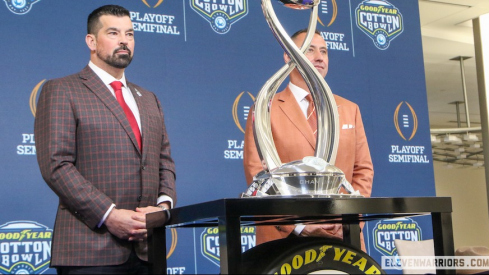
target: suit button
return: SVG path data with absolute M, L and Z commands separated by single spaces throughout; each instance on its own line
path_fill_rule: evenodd
M 142 197 L 140 194 L 137 198 L 137 200 L 139 203 L 142 199 Z
M 144 165 L 142 166 L 141 167 L 142 170 L 146 170 L 146 168 Z

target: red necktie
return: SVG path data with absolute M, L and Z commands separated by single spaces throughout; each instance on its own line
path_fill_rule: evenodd
M 116 97 L 117 100 L 123 109 L 129 122 L 132 129 L 136 137 L 140 150 L 142 150 L 141 134 L 136 120 L 134 115 L 126 103 L 122 94 L 122 82 L 118 81 L 113 81 L 115 82 L 110 83 L 111 86 L 114 90 Z
M 309 105 L 307 111 L 307 116 L 306 118 L 312 130 L 314 135 L 316 136 L 317 132 L 317 116 L 314 103 L 312 97 L 313 96 L 309 93 L 306 97 L 307 101 L 308 99 Z

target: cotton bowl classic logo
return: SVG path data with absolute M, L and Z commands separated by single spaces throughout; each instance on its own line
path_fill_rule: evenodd
M 203 256 L 218 266 L 220 266 L 220 259 L 219 236 L 219 232 L 218 228 L 213 227 L 211 228 L 205 228 L 201 235 L 201 252 Z M 241 227 L 241 241 L 242 253 L 255 246 L 256 244 L 255 231 L 255 227 L 245 227 Z
M 30 11 L 33 4 L 40 1 L 41 0 L 4 0 L 6 5 L 10 11 L 16 14 L 21 15 L 28 13 Z
M 191 5 L 192 9 L 200 15 L 211 24 L 212 29 L 219 34 L 224 34 L 228 32 L 233 24 L 247 15 L 248 11 L 248 0 L 190 0 Z
M 35 222 L 29 221 L 16 221 L 9 222 L 0 226 L 0 257 L 1 255 L 0 270 L 1 274 L 40 274 L 46 271 L 49 267 L 51 252 L 51 246 L 52 230 L 45 226 Z
M 416 222 L 409 218 L 404 218 L 402 219 L 395 219 L 383 221 L 378 222 L 373 230 L 374 238 L 375 249 L 385 256 L 395 256 L 394 253 L 397 255 L 397 250 L 394 244 L 394 240 L 396 239 L 412 241 L 422 241 L 422 234 L 421 229 Z
M 391 41 L 401 34 L 403 31 L 403 19 L 399 10 L 387 1 L 379 0 L 366 0 L 360 4 L 356 10 L 356 17 L 357 27 L 373 40 L 376 47 L 381 50 L 386 50 L 389 46 Z

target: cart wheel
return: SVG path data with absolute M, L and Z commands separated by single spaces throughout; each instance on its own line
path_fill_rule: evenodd
M 307 237 L 299 237 L 297 238 L 289 238 L 268 242 L 257 246 L 243 253 L 242 258 L 242 273 L 249 274 L 305 274 L 317 272 L 328 272 L 325 274 L 385 274 L 378 263 L 362 250 L 354 248 L 340 241 L 325 238 Z

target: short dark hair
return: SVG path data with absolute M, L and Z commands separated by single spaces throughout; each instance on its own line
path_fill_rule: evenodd
M 101 16 L 106 15 L 111 15 L 119 17 L 123 17 L 126 16 L 130 17 L 130 13 L 126 8 L 116 5 L 104 5 L 92 11 L 88 17 L 87 24 L 87 34 L 92 34 L 96 35 L 100 29 L 101 27 L 100 22 L 99 20 Z
M 297 31 L 291 36 L 292 41 L 293 40 L 295 40 L 297 36 L 298 36 L 303 33 L 307 33 L 307 30 L 309 29 L 302 29 Z M 315 34 L 321 35 L 321 33 L 317 30 L 315 30 Z

